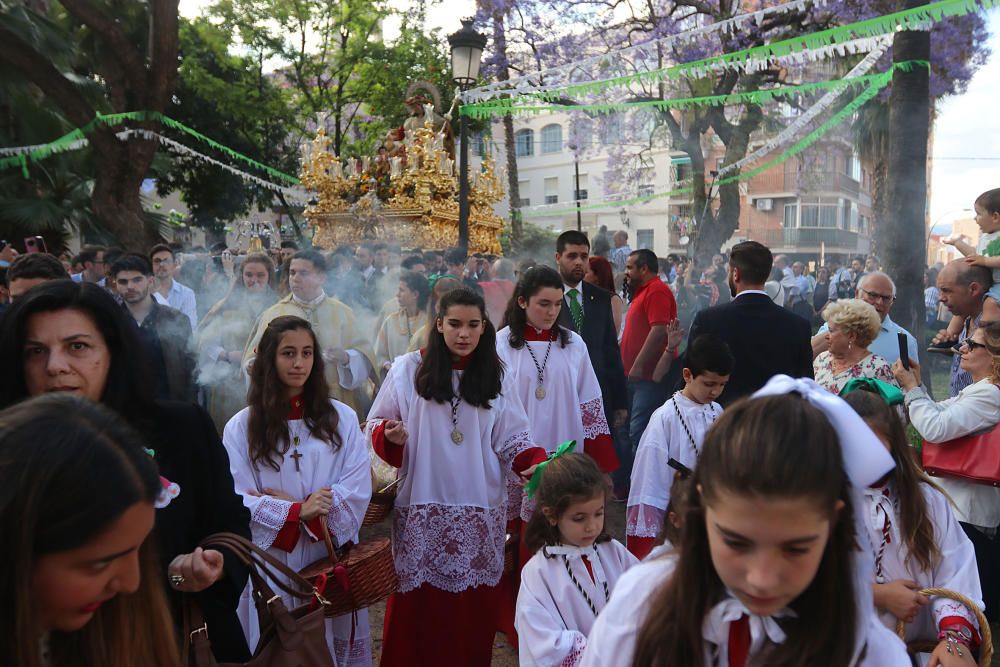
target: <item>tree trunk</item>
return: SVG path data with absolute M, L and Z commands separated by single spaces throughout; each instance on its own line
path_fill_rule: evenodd
M 515 139 L 513 125 L 513 117 L 509 114 L 505 114 L 502 121 L 504 133 L 504 141 L 507 165 L 510 225 L 510 246 L 512 255 L 516 255 L 521 248 L 523 237 L 523 228 L 520 208 L 519 181 Z M 509 72 L 507 66 L 507 46 L 503 14 L 498 10 L 492 14 L 493 44 L 500 62 L 497 74 L 497 78 L 502 81 L 509 81 Z
M 895 280 L 897 287 L 897 300 L 893 309 L 893 319 L 913 334 L 919 341 L 923 340 L 924 328 L 923 271 L 926 259 L 927 150 L 930 118 L 929 71 L 923 67 L 914 67 L 908 72 L 898 69 L 894 72 L 889 105 L 889 145 L 885 202 L 885 210 L 893 212 L 883 220 L 882 249 L 885 269 Z M 895 35 L 893 45 L 893 62 L 930 59 L 930 36 L 928 32 L 903 31 Z M 925 4 L 919 0 L 904 0 L 903 7 L 909 8 Z
M 511 255 L 516 255 L 521 249 L 523 237 L 523 227 L 520 209 L 519 179 L 513 123 L 513 119 L 510 114 L 506 114 L 503 119 L 505 150 L 507 158 L 508 188 L 509 193 L 511 230 L 510 238 Z

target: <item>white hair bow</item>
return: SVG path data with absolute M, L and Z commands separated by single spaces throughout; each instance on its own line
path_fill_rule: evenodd
M 794 379 L 785 375 L 775 375 L 764 387 L 753 394 L 753 398 L 798 393 L 825 415 L 837 434 L 841 445 L 844 468 L 853 485 L 863 490 L 880 479 L 894 468 L 894 462 L 885 447 L 860 416 L 843 400 L 822 387 L 811 379 Z

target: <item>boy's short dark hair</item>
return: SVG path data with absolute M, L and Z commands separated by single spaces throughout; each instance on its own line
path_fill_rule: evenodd
M 299 248 L 298 244 L 294 241 L 290 240 L 285 240 L 280 243 L 280 249 L 291 249 L 298 250 Z
M 1000 213 L 1000 188 L 996 188 L 987 191 L 978 196 L 974 203 L 980 206 L 989 214 Z
M 730 252 L 730 265 L 738 269 L 743 283 L 761 285 L 768 280 L 773 264 L 773 256 L 769 248 L 755 241 L 745 241 L 735 245 Z
M 695 377 L 707 372 L 712 372 L 722 376 L 731 375 L 735 364 L 735 359 L 730 348 L 727 343 L 714 334 L 702 334 L 689 343 L 685 354 L 684 367 Z
M 560 234 L 556 241 L 556 251 L 560 254 L 564 252 L 567 245 L 584 245 L 590 248 L 590 243 L 588 237 L 580 231 L 574 230 L 569 230 Z
M 153 275 L 151 264 L 147 258 L 141 255 L 133 253 L 123 255 L 112 264 L 110 275 L 114 280 L 121 271 L 133 271 L 138 272 L 144 276 L 149 277 Z
M 446 264 L 452 266 L 465 263 L 468 257 L 467 251 L 462 248 L 452 248 L 445 253 L 444 258 Z
M 8 287 L 13 280 L 22 279 L 40 279 L 51 280 L 67 278 L 68 274 L 60 260 L 51 254 L 45 253 L 27 253 L 19 256 L 11 263 L 6 272 L 6 283 Z
M 84 245 L 79 252 L 78 257 L 81 264 L 89 262 L 93 263 L 96 259 L 98 254 L 105 252 L 106 248 L 104 246 L 94 245 Z
M 327 269 L 327 262 L 325 257 L 319 252 L 315 250 L 299 250 L 292 256 L 292 260 L 300 260 L 309 261 L 313 266 L 314 270 L 320 273 L 326 273 Z
M 150 249 L 149 254 L 149 259 L 151 260 L 157 254 L 161 252 L 166 252 L 170 253 L 172 259 L 175 257 L 175 253 L 174 249 L 170 246 L 166 244 L 156 244 Z

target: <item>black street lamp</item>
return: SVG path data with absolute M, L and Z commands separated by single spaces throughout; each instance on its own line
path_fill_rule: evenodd
M 568 148 L 572 151 L 574 158 L 575 184 L 574 197 L 576 204 L 577 232 L 578 231 L 582 232 L 582 220 L 580 202 L 580 195 L 579 164 L 579 157 L 577 151 L 577 146 L 574 144 L 569 144 Z
M 473 26 L 473 19 L 462 19 L 463 28 L 448 37 L 451 51 L 452 79 L 462 92 L 473 86 L 478 79 L 482 54 L 487 41 L 486 36 L 476 32 Z M 468 249 L 469 241 L 469 174 L 468 117 L 460 114 L 459 126 L 460 144 L 459 203 L 459 246 Z

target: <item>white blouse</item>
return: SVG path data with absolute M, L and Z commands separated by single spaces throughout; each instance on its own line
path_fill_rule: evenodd
M 957 396 L 935 403 L 920 386 L 905 393 L 905 402 L 911 422 L 924 439 L 931 442 L 940 443 L 993 427 L 1000 421 L 1000 389 L 986 378 L 964 388 Z M 954 478 L 940 477 L 935 480 L 954 502 L 959 521 L 986 528 L 993 528 L 1000 525 L 1000 488 Z

